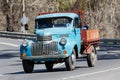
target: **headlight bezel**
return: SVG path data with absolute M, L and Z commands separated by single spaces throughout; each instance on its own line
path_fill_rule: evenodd
M 68 42 L 67 41 L 64 37 L 60 39 L 60 45 L 64 45 Z
M 26 47 L 27 45 L 28 47 L 28 43 L 25 39 L 22 44 L 22 46 Z

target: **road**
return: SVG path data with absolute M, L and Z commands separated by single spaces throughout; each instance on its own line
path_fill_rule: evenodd
M 59 64 L 55 64 L 54 69 L 54 70 L 49 72 L 49 71 L 46 70 L 44 64 L 39 64 L 35 65 L 35 67 L 33 73 L 28 74 L 24 73 L 22 66 L 21 59 L 20 61 L 19 54 L 19 46 L 23 40 L 10 39 L 6 38 L 0 38 L 0 80 L 119 80 L 120 78 L 120 47 L 105 47 L 101 46 L 99 51 L 97 51 L 98 55 L 98 60 L 95 67 L 90 68 L 88 67 L 85 59 L 79 59 L 77 60 L 76 69 L 73 71 L 66 71 L 64 63 Z

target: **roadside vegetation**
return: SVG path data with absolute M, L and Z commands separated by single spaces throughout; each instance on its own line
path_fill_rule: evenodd
M 58 12 L 74 10 L 83 10 L 84 12 L 84 17 L 83 21 L 85 21 L 88 26 L 92 29 L 92 28 L 96 28 L 100 29 L 100 34 L 101 38 L 120 38 L 120 0 L 25 0 L 25 14 L 29 19 L 28 26 L 29 24 L 29 31 L 27 32 L 33 33 L 34 31 L 34 20 L 36 16 L 37 16 L 39 12 Z M 0 0 L 0 29 L 1 31 L 5 31 L 20 32 L 20 27 L 21 29 L 22 24 L 20 21 L 23 15 L 22 8 L 23 10 L 22 0 Z

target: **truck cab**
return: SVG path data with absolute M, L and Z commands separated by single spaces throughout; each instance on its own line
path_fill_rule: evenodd
M 52 70 L 55 63 L 65 62 L 66 68 L 66 70 L 70 70 L 68 71 L 75 69 L 75 67 L 76 59 L 80 57 L 82 55 L 81 52 L 82 45 L 81 34 L 81 28 L 80 30 L 81 24 L 80 26 L 81 22 L 79 15 L 75 13 L 51 13 L 49 14 L 44 14 L 40 15 L 35 18 L 35 29 L 34 31 L 36 35 L 36 39 L 32 40 L 25 39 L 25 41 L 21 44 L 20 49 L 20 53 L 22 61 L 24 71 L 27 73 L 31 73 L 33 71 L 34 65 L 34 64 L 43 63 L 45 64 L 47 70 Z

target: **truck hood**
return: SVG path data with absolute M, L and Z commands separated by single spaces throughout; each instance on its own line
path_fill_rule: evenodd
M 61 34 L 68 34 L 73 30 L 70 28 L 48 28 L 44 29 L 40 30 L 42 29 L 36 29 L 36 34 L 39 36 L 44 36 L 54 35 L 58 34 L 56 35 Z

